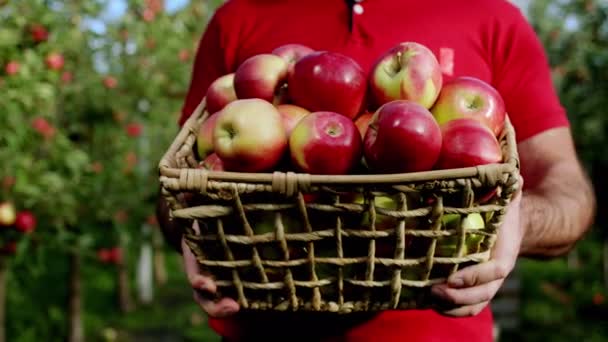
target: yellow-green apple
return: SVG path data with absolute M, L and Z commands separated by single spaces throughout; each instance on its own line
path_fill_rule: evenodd
M 239 66 L 235 72 L 234 81 L 234 87 L 236 94 L 239 99 L 247 99 L 256 98 L 265 100 L 269 102 L 275 102 L 275 96 L 279 93 L 281 88 L 287 80 L 288 68 L 287 62 L 281 57 L 271 54 L 259 54 L 248 58 Z
M 357 128 L 352 120 L 338 113 L 326 111 L 321 111 L 308 114 L 296 125 L 289 139 L 289 145 L 293 164 L 298 170 L 313 174 L 347 174 L 361 158 L 362 150 L 362 140 Z
M 206 108 L 209 113 L 212 114 L 222 109 L 227 104 L 237 99 L 236 93 L 234 87 L 234 73 L 229 73 L 218 78 L 210 84 L 206 94 Z
M 379 230 L 383 230 L 392 229 L 396 227 L 398 222 L 398 219 L 385 215 L 376 212 L 375 229 Z M 385 195 L 387 196 L 374 196 L 374 206 L 377 210 L 379 208 L 389 210 L 396 210 L 398 207 L 398 202 L 391 196 Z M 371 219 L 369 211 L 363 213 L 360 224 L 364 227 L 370 227 L 371 223 Z M 351 202 L 355 204 L 365 204 L 365 200 L 362 194 L 356 194 Z M 349 195 L 344 199 L 348 200 Z
M 473 118 L 478 120 L 487 126 L 497 137 L 503 130 L 506 114 L 505 104 L 499 92 L 491 85 L 479 79 L 471 77 L 457 77 L 445 83 L 438 98 L 431 111 L 440 125 L 455 119 L 462 118 Z
M 439 157 L 442 143 L 441 131 L 439 126 L 429 111 L 418 103 L 406 100 L 396 100 L 385 104 L 378 109 L 371 119 L 364 141 L 364 156 L 367 164 L 372 171 L 384 173 L 394 173 L 423 171 L 432 169 Z
M 213 143 L 216 153 L 222 161 L 227 171 L 253 172 L 269 171 L 277 165 L 287 148 L 288 141 L 286 133 L 281 120 L 281 116 L 276 108 L 269 102 L 262 99 L 239 99 L 228 104 L 219 112 L 213 135 Z
M 280 104 L 275 106 L 281 115 L 283 124 L 286 132 L 289 137 L 293 129 L 301 119 L 311 113 L 307 109 L 291 104 Z
M 439 169 L 447 169 L 469 167 L 494 163 L 499 163 L 502 159 L 502 152 L 498 140 L 490 129 L 477 120 L 469 118 L 453 119 L 442 126 L 441 125 L 442 141 L 442 146 L 440 156 L 436 168 Z
M 197 152 L 198 156 L 201 160 L 205 158 L 214 151 L 213 133 L 218 117 L 217 113 L 209 116 L 201 125 L 197 134 L 197 138 L 196 142 Z
M 471 213 L 462 218 L 460 214 L 447 214 L 442 217 L 443 230 L 449 230 L 458 229 L 459 225 L 462 225 L 462 229 L 469 233 L 465 237 L 465 245 L 463 251 L 463 255 L 477 252 L 481 241 L 484 236 L 480 234 L 470 233 L 470 231 L 485 229 L 485 223 L 480 213 Z M 458 241 L 459 237 L 455 235 L 440 237 L 435 250 L 435 256 L 449 257 L 457 255 Z
M 394 100 L 409 100 L 415 102 L 428 109 L 432 106 L 441 91 L 443 80 L 440 66 L 436 57 L 432 51 L 424 45 L 414 42 L 403 42 L 386 51 L 376 62 L 372 70 L 370 81 L 370 89 L 376 105 L 380 106 Z
M 355 120 L 355 125 L 356 125 L 362 137 L 362 140 L 365 136 L 365 132 L 366 134 L 369 124 L 369 123 L 374 113 L 370 112 L 366 112 L 362 114 Z
M 10 226 L 14 224 L 16 219 L 16 210 L 14 206 L 11 202 L 2 202 L 4 203 L 0 203 L 0 226 Z
M 322 111 L 336 112 L 352 119 L 358 115 L 363 107 L 366 91 L 366 77 L 364 71 L 356 61 L 349 57 L 339 53 L 324 51 L 318 51 L 302 57 L 295 65 L 293 72 L 289 75 L 288 84 L 288 93 L 292 102 L 313 112 Z
M 288 44 L 282 45 L 274 49 L 271 53 L 280 57 L 284 59 L 288 63 L 288 67 L 292 72 L 294 64 L 298 61 L 303 57 L 312 53 L 316 51 L 306 45 L 295 43 Z

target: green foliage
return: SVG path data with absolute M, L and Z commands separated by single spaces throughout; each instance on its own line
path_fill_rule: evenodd
M 555 84 L 563 104 L 568 111 L 573 125 L 573 131 L 581 157 L 590 168 L 593 162 L 599 162 L 608 163 L 608 155 L 601 147 L 608 143 L 608 117 L 603 113 L 608 106 L 608 97 L 605 89 L 608 89 L 608 3 L 600 0 L 572 0 L 559 2 L 547 0 L 534 0 L 530 10 L 533 23 L 542 40 L 553 68 Z
M 569 0 L 563 1 L 535 0 L 531 3 L 530 12 L 531 20 L 545 47 L 553 69 L 554 83 L 562 102 L 568 113 L 578 153 L 588 172 L 595 183 L 599 209 L 595 227 L 568 257 L 549 262 L 525 260 L 521 263 L 524 287 L 522 297 L 522 330 L 516 338 L 528 341 L 571 341 L 575 340 L 594 341 L 604 341 L 608 335 L 605 319 L 608 314 L 608 305 L 605 299 L 608 289 L 604 283 L 602 252 L 604 247 L 606 214 L 602 208 L 606 205 L 604 172 L 608 169 L 608 155 L 604 148 L 608 142 L 608 118 L 605 114 L 608 102 L 608 4 L 602 0 Z
M 130 279 L 134 278 L 138 253 L 143 242 L 141 227 L 153 214 L 158 188 L 158 162 L 177 132 L 177 119 L 190 78 L 191 60 L 213 5 L 203 1 L 194 1 L 173 14 L 165 11 L 162 0 L 129 0 L 126 13 L 109 21 L 102 16 L 108 0 L 34 0 L 0 1 L 0 161 L 0 201 L 12 201 L 19 210 L 29 210 L 35 213 L 38 223 L 35 232 L 21 238 L 15 256 L 9 259 L 11 269 L 7 292 L 7 339 L 13 341 L 49 340 L 52 335 L 63 341 L 67 333 L 67 312 L 69 253 L 76 252 L 82 257 L 82 278 L 85 290 L 83 308 L 87 334 L 93 339 L 101 339 L 100 331 L 111 324 L 119 329 L 130 329 L 129 322 L 153 324 L 145 312 L 155 313 L 158 325 L 169 316 L 175 318 L 167 329 L 175 329 L 177 335 L 189 334 L 189 314 L 167 315 L 159 303 L 154 310 L 139 309 L 126 319 L 117 306 L 117 268 L 99 262 L 98 249 L 118 246 L 123 249 Z M 182 293 L 182 302 L 189 313 L 196 309 L 186 282 L 182 278 L 173 291 Z M 173 273 L 184 276 L 178 264 L 171 267 Z M 92 29 L 93 25 L 101 22 L 103 29 Z

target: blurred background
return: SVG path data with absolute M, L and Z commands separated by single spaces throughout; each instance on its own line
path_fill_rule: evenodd
M 220 341 L 206 326 L 206 317 L 194 303 L 177 254 L 164 244 L 154 217 L 158 161 L 177 132 L 177 119 L 187 87 L 196 46 L 209 18 L 222 0 L 0 0 L 0 203 L 11 203 L 18 210 L 19 229 L 0 230 L 0 340 L 12 341 Z M 568 256 L 550 261 L 522 260 L 492 305 L 496 318 L 500 340 L 608 341 L 608 237 L 606 231 L 606 173 L 608 169 L 608 117 L 605 112 L 608 107 L 608 3 L 604 0 L 517 1 L 542 39 L 552 64 L 555 86 L 569 112 L 580 157 L 594 181 L 598 198 L 598 216 L 593 230 Z

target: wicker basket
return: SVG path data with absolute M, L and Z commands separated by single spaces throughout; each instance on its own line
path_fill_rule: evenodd
M 216 279 L 218 295 L 235 298 L 244 310 L 352 312 L 431 307 L 442 305 L 429 293 L 430 285 L 444 282 L 447 276 L 464 266 L 487 261 L 508 204 L 519 185 L 519 167 L 513 128 L 508 119 L 500 137 L 504 163 L 467 168 L 398 174 L 315 175 L 288 172 L 259 173 L 211 172 L 198 168 L 194 147 L 199 126 L 207 117 L 204 98 L 193 115 L 188 119 L 159 164 L 162 193 L 169 202 L 172 217 L 183 222 L 186 241 L 202 267 Z M 484 228 L 468 229 L 461 219 L 472 213 L 480 214 L 485 224 Z M 199 221 L 200 233 L 192 227 L 193 220 Z

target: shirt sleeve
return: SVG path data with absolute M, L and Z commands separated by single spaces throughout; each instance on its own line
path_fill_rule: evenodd
M 222 41 L 222 35 L 219 18 L 218 9 L 211 18 L 199 42 L 193 66 L 190 84 L 186 96 L 185 101 L 182 107 L 179 125 L 182 126 L 186 120 L 190 117 L 205 95 L 208 87 L 214 80 L 227 73 L 225 61 L 223 54 L 224 48 Z
M 524 17 L 520 10 L 513 6 L 510 15 L 503 15 L 500 23 L 494 32 L 492 51 L 494 83 L 504 99 L 508 115 L 515 129 L 517 141 L 520 142 L 546 130 L 570 125 L 567 114 L 560 101 L 552 81 L 550 68 L 546 52 L 533 28 Z

